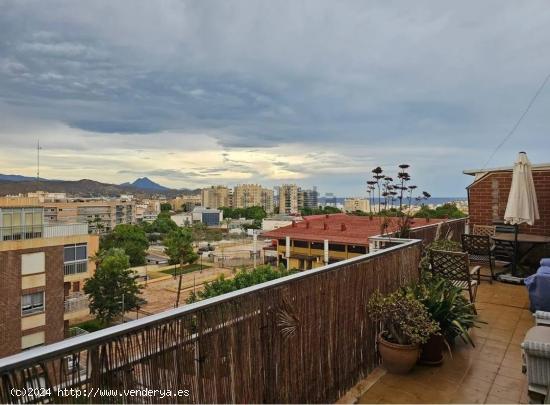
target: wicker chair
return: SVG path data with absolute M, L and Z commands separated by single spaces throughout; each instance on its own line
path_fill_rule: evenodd
M 492 254 L 493 245 L 489 236 L 481 235 L 462 234 L 461 238 L 462 242 L 462 250 L 468 254 L 470 262 L 472 262 L 487 265 L 490 270 L 490 276 L 480 275 L 480 277 L 488 277 L 490 284 L 494 278 L 495 280 L 494 267 L 494 258 Z
M 494 236 L 496 232 L 496 227 L 494 226 L 482 225 L 478 225 L 474 224 L 473 226 L 472 233 L 473 235 L 486 236 Z
M 547 399 L 548 389 L 550 382 L 550 328 L 545 326 L 535 326 L 528 331 L 521 346 L 524 352 L 525 365 L 528 383 L 528 387 L 530 398 L 534 394 Z
M 430 271 L 434 274 L 441 276 L 451 281 L 455 286 L 459 287 L 468 292 L 470 302 L 475 303 L 477 288 L 480 282 L 480 266 L 476 266 L 470 269 L 470 264 L 468 254 L 463 252 L 455 252 L 439 250 L 430 250 Z

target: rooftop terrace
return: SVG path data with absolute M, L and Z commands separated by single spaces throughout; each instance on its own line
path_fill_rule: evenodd
M 479 288 L 476 306 L 481 318 L 488 323 L 472 331 L 476 347 L 469 346 L 458 340 L 451 357 L 447 354 L 442 367 L 434 367 L 417 365 L 410 374 L 404 375 L 386 374 L 383 369 L 379 368 L 341 399 L 342 402 L 373 403 L 528 403 L 526 378 L 521 370 L 522 362 L 520 345 L 528 329 L 534 325 L 533 317 L 528 308 L 528 297 L 525 287 L 500 283 L 490 284 L 484 281 Z

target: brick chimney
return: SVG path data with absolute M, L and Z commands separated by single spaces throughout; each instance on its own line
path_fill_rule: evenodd
M 341 223 L 341 228 L 340 226 L 341 230 L 341 231 L 345 231 L 347 229 L 345 224 L 343 223 Z
M 328 219 L 329 218 L 329 214 L 325 214 L 325 218 Z
M 310 224 L 309 221 L 306 220 L 305 223 L 306 221 L 306 229 L 309 229 L 310 228 Z
M 323 225 L 323 229 L 326 230 L 328 229 L 328 226 L 326 222 L 324 222 Z

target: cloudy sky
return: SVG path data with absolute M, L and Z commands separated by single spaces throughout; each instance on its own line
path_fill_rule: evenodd
M 118 183 L 145 176 L 167 186 L 181 187 L 258 182 L 270 186 L 289 181 L 342 195 L 362 195 L 371 169 L 378 164 L 389 171 L 402 161 L 411 164 L 414 182 L 437 196 L 461 196 L 470 179 L 462 174 L 462 169 L 483 167 L 493 151 L 513 126 L 550 70 L 550 8 L 547 1 L 377 1 L 181 1 L 18 1 L 0 0 L 0 173 L 35 175 L 37 138 L 43 144 L 41 174 L 45 178 L 90 179 Z M 518 150 L 526 150 L 534 163 L 550 162 L 550 85 L 544 89 L 519 129 L 492 159 L 488 166 L 510 165 Z

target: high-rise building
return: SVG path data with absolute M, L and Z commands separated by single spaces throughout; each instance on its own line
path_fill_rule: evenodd
M 278 187 L 279 214 L 298 214 L 300 211 L 300 202 L 301 196 L 299 192 L 299 187 L 294 184 L 285 184 Z
M 315 186 L 311 189 L 300 189 L 299 204 L 300 208 L 305 208 L 314 209 L 318 208 L 318 193 Z
M 256 184 L 241 184 L 234 187 L 232 198 L 232 208 L 246 208 L 256 206 L 260 206 L 269 214 L 273 213 L 273 190 L 265 188 Z
M 201 189 L 201 205 L 206 208 L 211 208 L 216 209 L 222 207 L 231 207 L 230 192 L 228 188 L 224 186 L 210 186 L 212 187 Z
M 356 211 L 369 212 L 370 208 L 370 203 L 368 199 L 364 198 L 360 198 L 356 197 L 357 198 L 346 198 L 344 202 L 344 210 L 347 212 L 354 212 Z
M 46 223 L 44 219 L 44 207 L 38 198 L 13 198 L 5 197 L 0 199 L 0 335 L 2 339 L 0 346 L 0 357 L 11 355 L 32 347 L 53 343 L 64 339 L 69 334 L 69 321 L 89 315 L 89 300 L 83 293 L 83 287 L 85 280 L 92 276 L 95 270 L 95 263 L 89 258 L 95 255 L 99 247 L 99 235 L 88 235 L 88 223 Z

